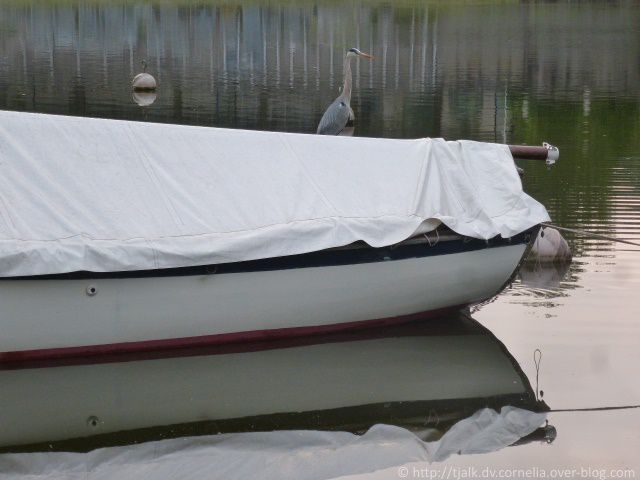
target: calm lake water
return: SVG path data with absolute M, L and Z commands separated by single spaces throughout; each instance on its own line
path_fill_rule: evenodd
M 339 94 L 344 51 L 353 45 L 376 56 L 375 60 L 354 63 L 355 135 L 398 138 L 437 137 L 532 145 L 547 141 L 561 148 L 560 162 L 552 168 L 525 161 L 524 189 L 547 207 L 555 224 L 640 242 L 640 6 L 637 2 L 569 3 L 487 2 L 467 3 L 352 1 L 348 2 L 230 1 L 146 1 L 4 0 L 0 5 L 0 109 L 265 130 L 313 133 L 325 107 Z M 633 468 L 640 479 L 640 408 L 609 410 L 605 408 L 640 406 L 640 304 L 640 248 L 611 241 L 566 234 L 575 258 L 568 267 L 528 265 L 512 287 L 490 302 L 472 309 L 472 317 L 491 332 L 491 341 L 503 341 L 509 357 L 524 374 L 522 399 L 541 389 L 558 435 L 553 443 L 535 442 L 480 456 L 459 456 L 448 460 L 451 465 Z M 160 84 L 153 104 L 142 108 L 133 100 L 130 84 L 144 58 Z M 407 382 L 431 382 L 406 366 L 393 374 Z M 337 399 L 331 404 L 339 408 L 340 396 L 329 383 L 320 383 L 317 394 Z M 101 366 L 107 394 L 116 368 Z M 19 377 L 5 377 L 2 396 Z M 543 352 L 538 373 L 534 363 L 534 350 Z M 314 427 L 349 424 L 348 417 Z M 77 376 L 72 366 L 61 378 Z M 453 317 L 454 327 L 468 321 Z M 441 374 L 465 376 L 464 370 Z M 375 417 L 393 423 L 392 416 Z

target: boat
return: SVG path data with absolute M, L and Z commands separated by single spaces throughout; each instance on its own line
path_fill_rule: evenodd
M 449 233 L 407 240 L 391 247 L 373 249 L 363 244 L 300 255 L 209 266 L 149 271 L 106 273 L 80 273 L 0 279 L 0 303 L 3 314 L 0 363 L 27 363 L 46 359 L 150 351 L 167 348 L 186 349 L 204 345 L 256 340 L 275 337 L 304 335 L 434 317 L 480 302 L 498 293 L 510 280 L 536 235 L 535 227 L 508 239 L 473 240 Z
M 523 192 L 509 146 L 468 141 L 367 139 L 207 128 L 0 111 L 0 146 L 3 151 L 0 253 L 0 366 L 21 366 L 53 360 L 148 352 L 297 336 L 409 321 L 437 316 L 488 299 L 508 284 L 537 234 L 540 223 L 550 219 L 544 207 Z
M 183 356 L 171 349 L 113 363 L 65 365 L 61 363 L 45 368 L 0 370 L 0 426 L 0 453 L 47 451 L 87 451 L 105 447 L 196 435 L 283 430 L 323 430 L 363 433 L 376 424 L 390 424 L 409 429 L 426 441 L 439 438 L 458 422 L 486 407 L 499 411 L 505 406 L 546 413 L 548 406 L 536 396 L 525 374 L 506 348 L 491 332 L 464 313 L 427 322 L 413 323 L 314 336 L 202 348 Z M 544 431 L 540 429 L 532 438 L 545 439 Z

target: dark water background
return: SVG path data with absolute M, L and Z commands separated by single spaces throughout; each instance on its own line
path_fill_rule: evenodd
M 262 2 L 168 1 L 164 2 L 5 0 L 0 4 L 0 109 L 252 129 L 314 132 L 324 109 L 339 92 L 344 51 L 353 45 L 376 56 L 375 61 L 354 63 L 355 135 L 406 138 L 430 136 L 521 144 L 553 143 L 561 148 L 560 162 L 554 168 L 523 161 L 525 190 L 546 205 L 555 224 L 640 241 L 640 5 L 636 2 L 571 3 L 366 1 L 334 2 Z M 640 249 L 611 241 L 566 235 L 575 257 L 568 270 L 532 265 L 513 286 L 492 302 L 474 310 L 474 317 L 502 340 L 534 384 L 533 350 L 543 351 L 539 382 L 551 409 L 640 406 L 640 309 L 637 298 L 640 287 Z M 640 409 L 552 413 L 550 420 L 558 429 L 558 439 L 551 445 L 531 444 L 472 459 L 461 457 L 452 462 L 460 464 L 632 467 L 640 477 Z M 141 108 L 133 100 L 130 84 L 144 58 L 160 85 L 153 105 Z

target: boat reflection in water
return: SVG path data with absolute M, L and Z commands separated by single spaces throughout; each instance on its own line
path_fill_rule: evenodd
M 537 399 L 526 376 L 499 339 L 464 313 L 452 318 L 330 335 L 219 347 L 214 350 L 189 351 L 187 357 L 142 359 L 103 358 L 106 363 L 0 370 L 0 445 L 3 452 L 50 450 L 87 451 L 98 447 L 183 436 L 229 432 L 287 430 L 295 429 L 336 430 L 362 433 L 375 424 L 384 423 L 406 427 L 424 440 L 436 440 L 454 424 L 484 407 L 513 406 L 540 412 L 549 409 Z M 542 428 L 526 439 L 548 439 L 548 429 Z

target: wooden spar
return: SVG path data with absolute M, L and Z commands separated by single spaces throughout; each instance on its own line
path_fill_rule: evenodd
M 548 151 L 545 147 L 539 146 L 527 146 L 509 145 L 509 148 L 513 157 L 521 159 L 542 160 L 547 160 Z
M 508 145 L 514 159 L 539 160 L 547 161 L 547 164 L 553 164 L 559 158 L 559 152 L 558 148 L 546 143 L 541 146 Z

